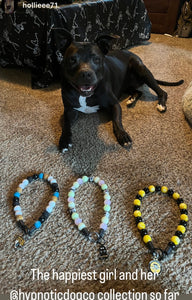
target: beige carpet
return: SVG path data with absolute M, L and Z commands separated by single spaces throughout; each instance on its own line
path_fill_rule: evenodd
M 157 79 L 172 81 L 184 79 L 185 83 L 181 86 L 164 88 L 168 93 L 167 113 L 161 115 L 156 109 L 156 96 L 145 88 L 145 95 L 134 107 L 127 109 L 125 100 L 121 102 L 123 113 L 123 125 L 134 141 L 130 152 L 119 146 L 113 134 L 111 122 L 103 114 L 81 115 L 73 127 L 73 148 L 64 155 L 58 152 L 57 147 L 61 132 L 60 121 L 63 109 L 59 86 L 55 84 L 44 90 L 32 90 L 30 84 L 30 73 L 24 70 L 12 69 L 0 69 L 1 143 L 1 221 L 0 254 L 1 282 L 0 293 L 7 293 L 14 289 L 29 292 L 35 291 L 40 292 L 64 292 L 68 289 L 72 292 L 109 292 L 111 288 L 121 292 L 132 292 L 163 293 L 165 289 L 182 294 L 192 293 L 192 243 L 191 236 L 192 174 L 192 131 L 185 119 L 182 110 L 182 97 L 187 87 L 192 80 L 192 39 L 180 39 L 159 35 L 152 35 L 151 40 L 144 45 L 130 49 L 140 56 L 153 73 Z M 138 190 L 151 184 L 166 185 L 180 193 L 189 207 L 189 226 L 183 242 L 175 254 L 162 263 L 162 272 L 156 280 L 144 280 L 141 276 L 141 272 L 147 272 L 151 258 L 137 230 L 133 216 L 133 201 Z M 112 200 L 110 222 L 105 238 L 109 256 L 108 261 L 99 261 L 98 256 L 98 246 L 87 241 L 78 231 L 71 220 L 67 208 L 67 194 L 73 182 L 83 174 L 93 176 L 97 175 L 108 184 Z M 60 189 L 60 198 L 53 213 L 43 226 L 26 244 L 22 250 L 14 250 L 14 237 L 21 231 L 17 228 L 12 208 L 12 197 L 19 183 L 28 176 L 40 172 L 48 173 L 57 179 Z M 179 208 L 173 200 L 158 195 L 145 198 L 142 207 L 143 218 L 156 246 L 165 248 L 176 229 L 179 222 Z M 90 183 L 78 190 L 76 201 L 80 215 L 90 231 L 97 231 L 102 217 L 103 198 L 99 188 Z M 23 193 L 20 200 L 26 224 L 31 225 L 44 209 L 51 196 L 51 189 L 45 184 L 37 182 L 28 186 Z M 98 277 L 65 282 L 63 276 L 67 271 L 74 276 L 75 272 L 89 276 L 95 273 Z M 48 272 L 49 279 L 32 277 L 32 269 L 38 269 L 42 272 Z M 126 273 L 133 276 L 121 281 L 118 276 Z M 57 279 L 52 277 L 53 269 L 62 276 Z M 111 277 L 108 281 L 107 275 L 110 273 Z M 101 277 L 106 274 L 106 281 Z

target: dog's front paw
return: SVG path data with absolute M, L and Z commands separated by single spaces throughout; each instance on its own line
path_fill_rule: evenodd
M 118 141 L 121 146 L 128 148 L 130 148 L 132 144 L 132 140 L 126 131 L 118 131 L 118 133 L 116 133 L 116 136 Z
M 69 149 L 70 148 L 72 147 L 72 144 L 70 140 L 65 140 L 61 138 L 60 137 L 59 146 L 59 150 L 63 153 L 67 152 Z

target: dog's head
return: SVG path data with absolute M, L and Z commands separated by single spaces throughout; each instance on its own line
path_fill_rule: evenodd
M 72 87 L 78 91 L 81 96 L 87 97 L 92 96 L 98 84 L 103 77 L 104 67 L 104 57 L 108 52 L 110 48 L 111 42 L 114 39 L 118 36 L 107 35 L 103 35 L 98 37 L 93 43 L 87 42 L 75 42 L 71 34 L 65 30 L 61 29 L 56 29 L 57 31 L 55 35 L 56 37 L 57 48 L 61 52 L 63 56 L 62 67 L 62 76 L 70 83 Z

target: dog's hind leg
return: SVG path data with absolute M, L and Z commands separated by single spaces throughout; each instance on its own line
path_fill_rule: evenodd
M 167 93 L 159 87 L 159 86 L 153 75 L 148 68 L 144 65 L 140 59 L 135 59 L 135 58 L 130 61 L 130 65 L 129 68 L 130 68 L 132 72 L 134 72 L 136 78 L 138 78 L 138 81 L 148 85 L 151 89 L 155 91 L 158 97 L 158 103 L 157 108 L 161 113 L 166 111 L 166 105 L 167 97 Z

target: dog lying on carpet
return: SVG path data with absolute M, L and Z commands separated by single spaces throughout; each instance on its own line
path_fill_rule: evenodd
M 179 85 L 184 82 L 169 83 L 155 80 L 152 74 L 143 63 L 138 56 L 128 51 L 119 50 L 109 51 L 111 42 L 117 36 L 104 35 L 97 38 L 94 43 L 86 42 L 75 42 L 71 34 L 63 29 L 57 29 L 56 41 L 57 47 L 63 55 L 63 60 L 61 64 L 62 92 L 62 96 L 64 107 L 64 120 L 62 126 L 62 132 L 59 143 L 60 150 L 64 153 L 72 146 L 71 122 L 76 118 L 79 111 L 85 113 L 93 113 L 103 108 L 108 110 L 111 115 L 113 126 L 113 131 L 120 145 L 130 147 L 132 142 L 131 138 L 128 133 L 124 130 L 122 123 L 122 113 L 119 101 L 122 93 L 129 93 L 127 104 L 130 105 L 140 97 L 141 93 L 136 89 L 146 83 L 151 89 L 155 91 L 158 97 L 158 102 L 157 109 L 161 112 L 166 112 L 167 93 L 158 86 L 158 83 L 165 85 Z
M 188 87 L 183 96 L 183 100 L 182 98 L 183 104 L 183 110 L 185 117 L 189 123 L 192 128 L 192 82 L 191 82 Z

